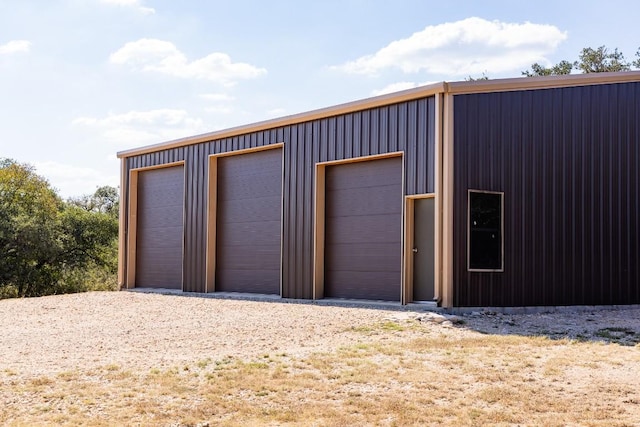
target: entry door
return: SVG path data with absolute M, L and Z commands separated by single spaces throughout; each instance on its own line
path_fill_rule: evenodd
M 435 198 L 427 198 L 414 200 L 414 233 L 413 264 L 413 280 L 414 284 L 413 297 L 413 301 L 433 301 L 434 297 L 434 283 L 435 271 L 434 266 L 435 250 L 435 216 Z

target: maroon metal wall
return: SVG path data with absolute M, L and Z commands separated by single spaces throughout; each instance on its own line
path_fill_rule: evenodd
M 284 142 L 283 225 L 283 297 L 296 298 L 312 298 L 313 251 L 313 219 L 314 169 L 317 162 L 335 160 L 400 151 L 404 151 L 405 183 L 405 194 L 434 193 L 434 132 L 435 103 L 433 97 L 420 99 L 243 135 L 127 158 L 127 169 L 150 166 L 184 160 L 186 169 L 185 204 L 184 291 L 202 292 L 205 288 L 205 262 L 208 155 Z
M 454 306 L 506 306 L 640 304 L 640 82 L 554 89 L 463 95 L 454 96 Z M 468 189 L 504 191 L 504 273 L 467 272 L 467 193 Z

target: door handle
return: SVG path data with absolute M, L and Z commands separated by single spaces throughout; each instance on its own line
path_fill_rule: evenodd
M 412 250 L 413 253 L 418 253 L 418 248 L 416 247 L 415 246 Z

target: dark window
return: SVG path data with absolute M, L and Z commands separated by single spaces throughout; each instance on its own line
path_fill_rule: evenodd
M 503 270 L 502 205 L 503 194 L 499 193 L 469 191 L 469 270 Z

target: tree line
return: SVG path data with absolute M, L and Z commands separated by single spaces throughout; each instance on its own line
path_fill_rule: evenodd
M 635 55 L 637 59 L 631 62 L 627 61 L 622 53 L 616 48 L 612 51 L 603 45 L 595 49 L 588 47 L 581 50 L 577 60 L 572 62 L 564 60 L 550 67 L 545 67 L 537 63 L 532 64 L 530 70 L 523 71 L 522 75 L 530 77 L 537 76 L 564 75 L 569 74 L 574 70 L 578 70 L 583 73 L 616 72 L 629 71 L 633 68 L 640 69 L 640 47 L 637 51 Z
M 34 166 L 5 158 L 0 160 L 0 298 L 15 297 L 26 297 L 93 290 L 111 290 L 117 287 L 118 189 L 107 186 L 98 188 L 94 194 L 63 200 L 44 178 L 36 174 Z
M 578 55 L 578 59 L 573 61 L 563 60 L 552 66 L 546 67 L 538 63 L 532 64 L 529 70 L 522 71 L 521 74 L 528 77 L 561 75 L 566 75 L 571 74 L 574 70 L 584 73 L 617 72 L 630 71 L 634 69 L 640 69 L 640 48 L 636 51 L 635 60 L 629 61 L 625 58 L 623 53 L 616 48 L 612 51 L 604 45 L 594 49 L 590 47 L 583 48 Z M 470 76 L 464 79 L 468 81 L 485 80 L 490 80 L 485 71 L 482 76 L 475 78 Z

